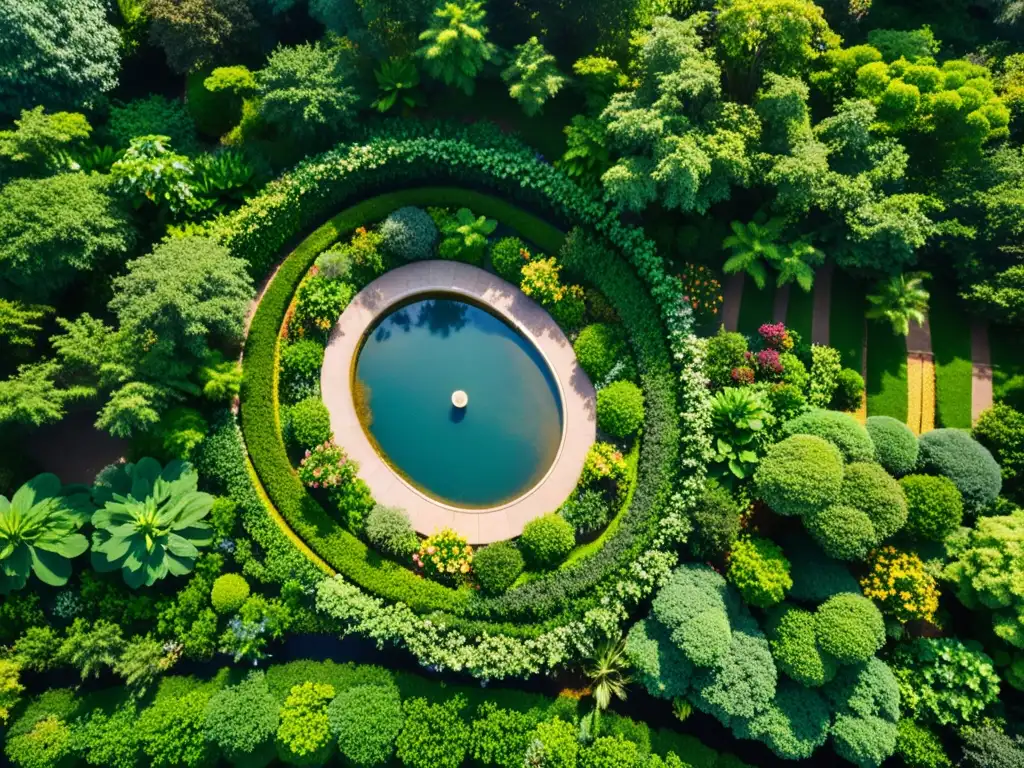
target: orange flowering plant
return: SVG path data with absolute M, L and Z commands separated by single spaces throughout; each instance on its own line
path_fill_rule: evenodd
M 423 540 L 418 551 L 412 555 L 415 567 L 429 577 L 447 583 L 459 583 L 467 578 L 471 570 L 473 559 L 473 550 L 465 538 L 450 529 L 446 528 Z
M 688 301 L 696 314 L 708 318 L 718 316 L 723 299 L 721 282 L 707 266 L 686 263 L 677 278 L 680 282 L 684 300 Z
M 903 623 L 914 620 L 932 621 L 938 606 L 939 592 L 934 578 L 925 570 L 923 561 L 916 554 L 898 551 L 895 547 L 887 546 L 871 552 L 868 562 L 869 572 L 861 579 L 861 587 L 866 596 L 878 602 L 883 611 Z

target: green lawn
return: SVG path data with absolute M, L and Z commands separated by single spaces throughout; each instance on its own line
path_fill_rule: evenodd
M 758 290 L 756 286 L 748 276 L 744 281 L 742 297 L 738 321 L 738 332 L 750 335 L 756 335 L 759 327 L 763 324 L 772 323 L 775 291 L 774 281 L 770 278 L 763 290 Z
M 790 290 L 786 316 L 786 327 L 797 332 L 804 341 L 809 343 L 812 335 L 814 295 L 812 291 L 806 292 L 797 286 L 791 286 Z
M 833 277 L 831 294 L 829 336 L 830 345 L 840 352 L 843 366 L 861 372 L 864 337 L 865 294 L 862 286 L 854 282 L 848 276 L 837 271 Z
M 1022 352 L 1022 330 L 1016 327 L 989 325 L 989 336 L 991 351 L 991 361 L 993 365 L 993 395 L 995 400 L 1007 402 L 1020 410 L 1024 410 L 1024 352 Z
M 971 325 L 954 293 L 946 285 L 937 284 L 932 287 L 929 317 L 935 366 L 936 386 L 936 407 L 937 427 L 971 428 L 972 401 Z
M 867 357 L 867 377 L 866 384 L 868 416 L 890 416 L 904 423 L 907 421 L 908 411 L 907 352 L 905 337 L 892 333 L 890 326 L 871 320 L 868 324 Z

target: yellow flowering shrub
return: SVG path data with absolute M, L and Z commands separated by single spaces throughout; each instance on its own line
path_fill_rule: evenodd
M 917 620 L 931 621 L 938 607 L 939 592 L 934 578 L 925 571 L 923 562 L 916 554 L 898 551 L 895 547 L 887 546 L 872 552 L 868 559 L 869 572 L 860 582 L 865 595 L 878 603 L 884 612 L 902 622 Z
M 470 572 L 473 560 L 473 550 L 465 538 L 450 529 L 446 528 L 423 540 L 418 551 L 412 555 L 416 568 L 429 577 L 447 583 L 458 583 L 464 580 Z

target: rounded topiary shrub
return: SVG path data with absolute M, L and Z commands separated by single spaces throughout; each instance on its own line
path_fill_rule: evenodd
M 789 590 L 788 598 L 816 606 L 836 594 L 847 592 L 860 595 L 861 589 L 848 566 L 826 554 L 818 544 L 810 538 L 801 533 L 786 537 L 781 541 L 785 553 L 791 564 L 791 576 L 794 586 Z
M 216 612 L 223 615 L 233 613 L 240 609 L 250 594 L 250 586 L 244 577 L 236 573 L 228 573 L 220 576 L 214 581 L 211 592 L 211 603 Z
M 642 426 L 644 418 L 644 397 L 638 386 L 628 381 L 616 381 L 598 392 L 596 405 L 597 421 L 599 428 L 611 436 L 622 439 L 633 435 Z
M 973 516 L 980 513 L 995 501 L 1000 492 L 1002 484 L 999 466 L 989 451 L 963 431 L 952 429 L 937 429 L 922 435 L 920 439 L 919 468 L 925 473 L 945 476 L 955 484 L 962 495 L 965 511 Z
M 801 434 L 789 437 L 772 446 L 759 464 L 754 476 L 757 495 L 777 513 L 786 516 L 803 516 L 822 509 L 832 504 L 837 498 L 843 482 L 843 463 L 841 454 L 836 447 L 819 437 Z
M 484 592 L 493 595 L 504 593 L 513 584 L 524 569 L 525 565 L 523 557 L 516 545 L 510 541 L 500 541 L 477 550 L 474 556 L 473 571 L 476 578 Z
M 843 664 L 864 662 L 871 658 L 885 644 L 885 628 L 882 614 L 872 601 L 860 595 L 840 594 L 829 599 L 819 607 L 815 615 L 816 634 L 820 648 Z
M 393 685 L 372 684 L 354 686 L 338 694 L 328 707 L 328 717 L 330 732 L 337 741 L 339 751 L 347 765 L 369 768 L 386 765 L 394 754 L 396 741 L 404 721 L 401 699 L 397 687 Z
M 874 461 L 874 447 L 865 428 L 850 414 L 820 409 L 815 409 L 785 423 L 782 429 L 784 435 L 804 434 L 818 436 L 838 447 L 846 461 Z
M 852 561 L 864 559 L 877 541 L 877 533 L 869 516 L 861 510 L 847 505 L 835 504 L 805 516 L 804 520 L 807 530 L 818 543 L 826 554 L 835 559 Z
M 596 323 L 587 326 L 581 330 L 573 346 L 577 361 L 593 382 L 600 382 L 607 376 L 618 362 L 628 355 L 628 350 L 620 328 L 606 323 Z
M 611 507 L 605 494 L 596 489 L 588 488 L 574 495 L 561 506 L 560 513 L 573 527 L 578 532 L 584 534 L 602 529 L 607 524 L 611 514 Z
M 948 477 L 929 475 L 908 475 L 900 480 L 908 508 L 908 518 L 905 529 L 913 538 L 940 541 L 958 529 L 961 524 L 964 510 L 962 497 L 955 484 Z
M 830 404 L 833 409 L 844 412 L 857 410 L 862 403 L 865 387 L 864 381 L 860 373 L 850 368 L 842 368 L 836 380 L 837 385 Z
M 887 473 L 878 463 L 858 462 L 846 466 L 838 503 L 858 509 L 867 514 L 874 526 L 877 537 L 877 543 L 889 538 L 901 529 L 907 520 L 907 503 L 899 483 Z
M 491 264 L 496 273 L 505 280 L 517 286 L 521 283 L 522 275 L 522 266 L 528 262 L 530 254 L 526 244 L 517 237 L 506 237 L 498 240 L 491 246 L 490 251 Z
M 407 261 L 423 260 L 432 258 L 439 236 L 438 228 L 428 213 L 418 207 L 406 206 L 391 213 L 380 226 L 379 233 L 383 250 L 398 260 Z
M 408 560 L 419 547 L 419 540 L 405 511 L 400 508 L 376 504 L 365 519 L 365 535 L 370 544 L 378 551 L 401 560 Z
M 250 672 L 245 679 L 236 685 L 229 685 L 216 692 L 208 702 L 205 713 L 206 738 L 220 749 L 229 763 L 247 768 L 263 768 L 275 758 L 274 739 L 279 723 L 279 704 L 270 691 L 263 670 Z
M 919 450 L 918 439 L 906 424 L 892 417 L 886 416 L 872 416 L 867 419 L 865 426 L 875 448 L 876 460 L 891 474 L 900 477 L 913 471 L 917 463 Z
M 793 680 L 809 687 L 818 687 L 830 681 L 836 675 L 839 665 L 835 658 L 821 651 L 817 643 L 815 615 L 810 612 L 790 605 L 783 605 L 771 611 L 765 629 L 773 656 L 781 671 Z
M 309 397 L 302 400 L 290 409 L 289 414 L 291 429 L 291 436 L 297 446 L 301 448 L 310 448 L 330 441 L 333 435 L 329 411 L 319 397 Z
M 318 388 L 325 350 L 319 343 L 308 339 L 289 344 L 281 349 L 279 380 L 281 395 L 286 400 L 294 402 L 318 393 Z
M 527 563 L 531 568 L 544 570 L 554 568 L 566 558 L 575 545 L 575 535 L 572 527 L 566 520 L 556 513 L 551 513 L 527 522 L 519 541 L 519 547 Z

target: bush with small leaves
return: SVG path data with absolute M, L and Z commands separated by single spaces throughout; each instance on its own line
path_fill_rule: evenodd
M 380 227 L 381 245 L 385 252 L 399 260 L 408 262 L 428 259 L 432 258 L 439 238 L 439 230 L 431 217 L 421 207 L 405 206 L 389 214 Z
M 529 260 L 531 255 L 525 243 L 517 237 L 506 237 L 498 240 L 491 246 L 490 251 L 491 266 L 500 277 L 516 286 L 520 285 L 522 278 L 522 268 Z
M 177 407 L 169 410 L 163 415 L 156 429 L 161 439 L 164 450 L 169 458 L 189 460 L 192 456 L 195 450 L 204 439 L 209 431 L 209 424 L 198 410 L 186 407 Z
M 314 337 L 323 339 L 334 325 L 357 291 L 351 283 L 329 278 L 319 273 L 311 276 L 302 283 L 296 295 L 295 309 L 289 327 L 289 332 L 296 331 L 296 335 L 309 334 Z M 360 266 L 355 257 L 360 254 L 350 247 L 346 246 L 341 252 L 348 255 L 352 264 L 351 270 L 356 279 L 362 272 Z
M 862 403 L 865 387 L 864 381 L 860 373 L 853 369 L 843 367 L 837 378 L 837 385 L 832 397 L 830 408 L 845 412 L 856 411 Z
M 917 463 L 919 450 L 918 439 L 905 423 L 889 416 L 873 416 L 866 419 L 865 427 L 873 443 L 877 460 L 892 476 L 900 477 L 913 471 Z
M 68 763 L 74 751 L 74 734 L 70 725 L 54 714 L 38 719 L 27 731 L 8 737 L 6 747 L 6 753 L 12 764 L 18 768 L 57 768 Z
M 963 503 L 961 495 L 955 484 L 946 477 L 929 475 L 908 475 L 899 480 L 907 502 L 908 518 L 905 528 L 906 533 L 919 540 L 941 541 L 959 528 L 963 518 Z
M 831 718 L 829 707 L 818 692 L 786 680 L 780 680 L 773 700 L 767 708 L 748 721 L 742 721 L 733 729 L 742 738 L 755 738 L 761 740 L 778 756 L 790 760 L 808 759 L 827 740 Z
M 790 564 L 779 547 L 767 538 L 745 536 L 736 541 L 729 558 L 728 581 L 734 585 L 748 604 L 762 608 L 766 608 L 784 600 L 785 591 L 793 585 L 789 574 Z
M 896 753 L 908 768 L 952 768 L 952 763 L 947 756 L 940 738 L 931 730 L 907 718 L 902 718 L 897 725 Z
M 368 768 L 385 765 L 391 758 L 395 749 L 395 744 L 404 722 L 401 699 L 397 687 L 393 685 L 356 685 L 338 694 L 328 708 L 329 729 L 337 741 L 338 749 L 346 764 L 360 768 Z
M 275 757 L 274 741 L 279 725 L 279 704 L 269 690 L 264 672 L 254 670 L 239 684 L 223 688 L 212 696 L 207 706 L 205 726 L 207 738 L 219 748 L 230 763 L 235 765 L 259 768 L 270 763 Z
M 276 745 L 279 758 L 288 765 L 315 766 L 324 764 L 333 750 L 334 744 L 329 730 L 328 706 L 335 696 L 334 686 L 324 683 L 307 682 L 293 686 L 280 711 L 280 722 L 276 736 Z
M 353 261 L 352 254 L 347 250 L 340 248 L 332 248 L 318 255 L 315 264 L 319 275 L 330 281 L 343 281 L 351 278 L 353 267 Z
M 877 542 L 878 538 L 874 525 L 866 513 L 856 508 L 840 504 L 835 504 L 805 516 L 804 521 L 807 530 L 827 555 L 838 560 L 854 561 L 864 559 Z
M 127 103 L 116 103 L 111 106 L 107 128 L 116 149 L 127 149 L 134 138 L 149 135 L 167 135 L 177 151 L 190 156 L 199 150 L 195 124 L 185 105 L 179 100 L 171 100 L 162 95 L 151 94 L 147 97 L 136 99 Z
M 770 612 L 766 630 L 772 654 L 780 670 L 793 680 L 805 686 L 820 687 L 834 678 L 839 667 L 837 660 L 821 650 L 817 642 L 815 614 L 791 605 L 783 605 Z
M 573 346 L 577 361 L 593 382 L 602 382 L 618 362 L 629 355 L 628 349 L 620 327 L 604 323 L 595 323 L 582 328 Z
M 1011 736 L 992 725 L 962 729 L 960 733 L 963 744 L 963 761 L 961 765 L 965 768 L 1020 768 L 1024 763 L 1024 735 Z
M 136 723 L 138 714 L 136 702 L 129 700 L 110 711 L 106 708 L 97 707 L 75 721 L 74 746 L 86 764 L 100 768 L 137 768 L 140 763 L 140 746 Z M 250 763 L 255 768 L 260 768 L 256 763 Z
M 877 768 L 894 752 L 896 744 L 896 726 L 876 716 L 858 717 L 843 713 L 836 716 L 831 731 L 834 749 L 839 756 L 855 765 L 867 768 Z
M 841 356 L 838 350 L 832 347 L 814 344 L 811 348 L 811 365 L 809 377 L 808 403 L 813 407 L 822 408 L 828 407 L 832 400 L 838 384 L 838 378 L 842 369 L 841 362 Z
M 461 715 L 467 701 L 463 696 L 457 695 L 441 703 L 433 704 L 422 698 L 408 699 L 403 704 L 405 720 L 397 739 L 397 758 L 408 768 L 460 768 L 463 764 L 470 745 L 471 730 Z
M 733 385 L 732 371 L 736 368 L 746 365 L 746 355 L 748 348 L 746 337 L 739 333 L 726 331 L 723 324 L 714 336 L 707 340 L 705 356 L 705 372 L 712 386 L 716 388 L 724 387 Z
M 579 768 L 642 768 L 645 764 L 645 756 L 637 744 L 620 736 L 599 736 L 587 747 L 583 749 L 579 757 Z
M 808 435 L 793 435 L 772 446 L 760 463 L 754 475 L 756 494 L 778 514 L 788 516 L 803 516 L 823 509 L 834 503 L 838 496 L 843 482 L 843 458 L 836 447 L 819 437 Z
M 572 526 L 562 517 L 556 513 L 550 513 L 526 523 L 518 544 L 527 564 L 531 569 L 546 570 L 552 569 L 564 561 L 575 545 L 575 536 Z
M 419 547 L 419 540 L 404 509 L 376 504 L 365 520 L 365 534 L 370 544 L 379 551 L 406 562 Z
M 998 496 L 1002 485 L 1000 469 L 990 452 L 967 433 L 956 429 L 937 429 L 920 436 L 919 471 L 928 474 L 942 475 L 948 478 L 956 485 L 962 496 L 966 513 L 973 516 L 982 512 L 994 502 Z
M 876 543 L 884 541 L 899 531 L 905 524 L 908 516 L 907 503 L 899 483 L 887 473 L 878 463 L 857 462 L 846 465 L 843 482 L 837 503 L 858 509 L 866 514 L 874 526 L 877 538 Z
M 646 618 L 633 625 L 626 638 L 625 653 L 634 672 L 633 679 L 645 687 L 652 696 L 667 699 L 676 699 L 688 693 L 695 667 L 671 640 L 669 630 L 659 621 L 653 618 Z
M 211 593 L 211 602 L 215 611 L 222 615 L 232 614 L 239 610 L 249 596 L 251 587 L 242 575 L 235 573 L 228 573 L 220 576 L 214 581 Z
M 331 441 L 333 437 L 330 413 L 320 397 L 312 396 L 303 399 L 294 405 L 289 411 L 288 416 L 290 423 L 291 436 L 296 446 L 303 449 L 310 448 Z
M 501 594 L 509 589 L 524 569 L 524 558 L 512 541 L 499 541 L 480 549 L 475 553 L 474 564 L 474 574 L 484 592 L 491 595 Z
M 147 764 L 153 766 L 180 766 L 184 768 L 203 768 L 214 762 L 216 751 L 213 744 L 205 738 L 206 711 L 212 692 L 208 687 L 199 687 L 193 678 L 165 678 L 162 682 L 154 702 L 142 710 L 137 721 L 137 727 Z
M 492 701 L 484 701 L 477 709 L 472 722 L 471 755 L 477 765 L 495 765 L 501 768 L 522 768 L 532 732 L 542 717 L 541 710 L 535 709 L 524 712 L 512 709 L 502 709 Z
M 692 664 L 702 667 L 712 667 L 729 652 L 732 632 L 725 599 L 727 585 L 724 579 L 707 565 L 687 564 L 676 569 L 664 583 L 652 602 L 652 616 L 671 633 L 671 641 Z
M 632 436 L 642 425 L 644 418 L 644 398 L 639 386 L 629 381 L 616 381 L 597 392 L 596 414 L 599 428 L 611 436 L 622 439 Z
M 291 402 L 297 402 L 318 392 L 321 369 L 323 365 L 324 347 L 313 340 L 301 340 L 283 347 L 280 357 L 280 385 L 282 397 Z
M 709 481 L 690 516 L 695 527 L 688 541 L 691 552 L 700 559 L 719 557 L 730 550 L 739 535 L 742 509 L 727 489 L 713 481 Z
M 843 664 L 868 661 L 885 643 L 885 627 L 883 618 L 877 607 L 868 599 L 860 595 L 840 594 L 829 599 L 819 607 L 815 615 L 815 630 L 820 648 Z
M 783 539 L 783 548 L 791 564 L 791 577 L 794 583 L 788 594 L 788 598 L 816 606 L 834 595 L 845 592 L 857 595 L 860 591 L 858 583 L 845 564 L 829 556 L 810 538 L 801 534 Z
M 874 447 L 866 430 L 854 417 L 847 413 L 819 409 L 815 409 L 783 424 L 782 431 L 785 436 L 799 434 L 814 435 L 824 439 L 839 448 L 846 462 L 869 462 L 875 460 Z
M 577 733 L 577 728 L 573 723 L 567 722 L 556 716 L 553 720 L 539 723 L 533 733 L 531 741 L 535 741 L 544 760 L 539 764 L 547 766 L 570 768 L 578 765 L 579 755 L 581 749 Z
M 1004 494 L 1019 504 L 1024 504 L 1024 413 L 1005 403 L 997 402 L 992 408 L 982 413 L 973 429 L 973 436 L 985 447 L 991 451 L 1001 468 Z
M 562 505 L 559 512 L 573 527 L 579 533 L 584 534 L 593 532 L 604 528 L 608 521 L 612 511 L 605 494 L 595 489 L 585 489 L 575 494 Z

